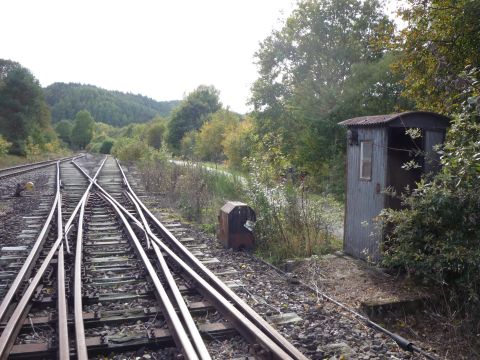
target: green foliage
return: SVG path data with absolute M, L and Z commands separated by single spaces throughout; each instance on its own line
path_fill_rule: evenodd
M 71 135 L 71 141 L 72 145 L 79 149 L 85 149 L 92 139 L 93 135 L 95 121 L 87 110 L 82 110 L 76 114 L 74 123 Z
M 147 132 L 146 136 L 148 145 L 158 150 L 162 147 L 163 142 L 166 131 L 166 125 L 161 122 L 157 122 L 147 127 L 146 132 Z
M 154 149 L 150 147 L 144 142 L 139 140 L 126 138 L 121 138 L 116 140 L 111 149 L 111 153 L 120 160 L 130 162 L 146 160 L 152 158 L 154 153 Z
M 112 148 L 114 144 L 114 142 L 112 139 L 108 139 L 103 141 L 99 149 L 99 153 L 104 154 L 110 154 Z
M 219 162 L 225 158 L 224 153 L 223 142 L 227 133 L 235 131 L 239 123 L 239 116 L 228 110 L 220 110 L 209 116 L 208 120 L 205 122 L 199 130 L 196 138 L 195 149 L 195 153 L 200 160 Z
M 465 99 L 462 112 L 455 117 L 442 152 L 441 160 L 443 167 L 440 173 L 430 182 L 422 181 L 414 191 L 403 199 L 407 207 L 401 211 L 386 210 L 381 218 L 389 231 L 384 248 L 384 264 L 393 267 L 404 267 L 408 272 L 428 281 L 434 280 L 438 286 L 448 285 L 452 289 L 456 290 L 459 297 L 465 296 L 463 302 L 480 304 L 479 294 L 480 288 L 480 191 L 480 86 L 478 69 L 472 69 L 460 76 L 468 86 L 463 95 Z
M 194 130 L 187 132 L 183 137 L 181 141 L 180 148 L 180 153 L 184 159 L 196 160 L 195 155 L 195 151 L 198 134 L 198 132 Z
M 71 139 L 70 139 L 73 127 L 73 122 L 70 120 L 65 120 L 65 119 L 58 122 L 55 126 L 55 130 L 62 141 L 67 144 L 71 144 Z
M 82 110 L 88 110 L 96 120 L 115 126 L 124 126 L 130 123 L 139 123 L 146 122 L 158 115 L 165 116 L 169 115 L 174 108 L 179 104 L 179 100 L 159 102 L 144 96 L 106 90 L 90 85 L 84 85 L 71 83 L 67 84 L 63 83 L 55 83 L 45 88 L 45 94 L 46 100 L 52 109 L 53 122 L 59 121 L 66 118 L 71 119 L 75 117 L 76 113 Z
M 320 185 L 318 190 L 325 190 L 325 185 L 329 185 L 334 192 L 342 193 L 343 180 L 344 129 L 338 126 L 337 122 L 359 115 L 367 114 L 389 113 L 401 108 L 397 78 L 392 75 L 388 65 L 392 55 L 385 56 L 386 47 L 393 38 L 394 26 L 384 13 L 378 1 L 374 0 L 361 1 L 356 0 L 326 1 L 302 0 L 279 32 L 275 30 L 262 44 L 256 55 L 260 78 L 253 84 L 251 101 L 254 106 L 257 131 L 260 135 L 259 142 L 267 134 L 279 135 L 282 140 L 281 149 L 295 167 L 307 172 L 315 179 L 310 183 Z
M 408 6 L 400 12 L 408 26 L 402 31 L 396 44 L 401 56 L 397 64 L 398 70 L 405 75 L 405 95 L 414 100 L 418 108 L 447 114 L 459 110 L 457 98 L 464 90 L 464 84 L 457 76 L 467 65 L 478 66 L 480 62 L 480 2 L 476 0 L 434 0 L 428 1 L 408 0 Z
M 164 194 L 171 206 L 178 209 L 185 218 L 196 221 L 202 224 L 205 229 L 212 230 L 216 228 L 218 211 L 224 205 L 227 200 L 242 200 L 244 194 L 241 181 L 238 177 L 231 176 L 206 169 L 200 166 L 196 166 L 192 164 L 180 165 L 175 165 L 163 159 L 157 159 L 154 161 L 142 161 L 139 165 L 147 191 L 160 193 Z
M 276 139 L 272 138 L 257 154 L 258 155 L 250 160 L 250 174 L 248 178 L 247 195 L 248 203 L 255 209 L 257 216 L 257 221 L 255 225 L 255 233 L 258 253 L 274 262 L 294 257 L 306 257 L 316 254 L 322 254 L 338 249 L 339 242 L 335 239 L 334 230 L 340 227 L 342 216 L 341 208 L 332 197 L 326 195 L 318 196 L 311 193 L 299 174 L 290 171 L 289 164 L 277 144 Z
M 222 143 L 224 153 L 228 161 L 228 165 L 230 169 L 244 171 L 248 170 L 248 165 L 245 160 L 252 154 L 254 148 L 255 140 L 254 126 L 251 118 L 247 118 L 239 123 L 237 127 L 233 127 L 225 133 L 224 139 Z
M 15 62 L 0 59 L 0 132 L 12 145 L 10 149 L 11 154 L 26 155 L 26 148 L 27 140 L 30 136 L 32 141 L 36 141 L 36 145 L 40 147 L 49 142 L 55 140 L 55 133 L 51 131 L 50 120 L 50 113 L 48 107 L 45 103 L 42 90 L 36 78 L 25 68 Z
M 193 130 L 198 130 L 206 120 L 207 116 L 217 111 L 221 108 L 221 104 L 219 100 L 219 91 L 212 86 L 201 85 L 187 96 L 180 105 L 174 112 L 168 125 L 168 133 L 167 140 L 172 149 L 173 150 L 178 153 L 180 150 L 181 140 L 186 133 Z
M 0 156 L 4 156 L 7 154 L 9 150 L 12 145 L 13 144 L 4 139 L 2 135 L 0 135 Z

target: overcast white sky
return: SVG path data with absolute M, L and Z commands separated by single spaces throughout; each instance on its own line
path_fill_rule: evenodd
M 76 82 L 94 85 L 108 89 L 142 94 L 158 100 L 180 99 L 200 84 L 213 85 L 220 90 L 222 102 L 238 112 L 246 112 L 250 86 L 257 76 L 253 55 L 259 44 L 274 28 L 280 28 L 279 19 L 287 17 L 293 8 L 294 0 L 139 0 L 135 1 L 111 0 L 85 0 L 79 1 L 57 0 L 2 0 L 0 28 L 0 58 L 15 60 L 30 69 L 44 87 L 54 82 Z
M 142 94 L 158 100 L 180 99 L 200 84 L 213 85 L 220 90 L 222 102 L 236 112 L 246 112 L 250 86 L 257 77 L 253 55 L 262 40 L 270 34 L 273 28 L 280 28 L 282 22 L 291 12 L 295 4 L 294 0 L 79 0 L 4 0 L 1 5 L 0 36 L 0 58 L 15 60 L 31 70 L 43 87 L 55 82 L 75 82 L 94 85 L 108 89 Z M 389 0 L 391 6 L 398 1 Z

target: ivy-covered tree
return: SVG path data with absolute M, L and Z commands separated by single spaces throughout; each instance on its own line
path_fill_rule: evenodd
M 72 145 L 78 149 L 84 149 L 89 144 L 93 137 L 94 126 L 95 122 L 90 113 L 86 109 L 78 112 L 75 118 L 74 124 L 71 135 L 71 139 Z
M 29 136 L 40 146 L 54 139 L 55 135 L 51 130 L 50 119 L 50 113 L 48 107 L 45 103 L 42 90 L 38 82 L 28 69 L 13 61 L 0 59 L 0 132 L 12 145 L 9 152 L 20 155 L 25 155 L 26 151 L 26 143 Z
M 180 149 L 181 140 L 186 133 L 193 130 L 198 130 L 204 123 L 208 115 L 218 111 L 222 106 L 219 100 L 219 91 L 212 86 L 201 85 L 187 96 L 180 105 L 174 112 L 168 126 L 168 133 L 167 140 L 173 151 L 177 153 Z

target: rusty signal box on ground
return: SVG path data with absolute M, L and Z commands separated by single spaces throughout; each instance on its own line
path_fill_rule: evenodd
M 255 212 L 246 204 L 239 202 L 227 202 L 221 209 L 218 216 L 219 224 L 218 238 L 225 248 L 231 248 L 237 250 L 243 250 L 241 249 L 252 250 L 254 247 L 253 225 L 256 220 Z

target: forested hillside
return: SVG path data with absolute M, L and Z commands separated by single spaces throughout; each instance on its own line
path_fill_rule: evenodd
M 85 85 L 73 83 L 54 83 L 44 89 L 45 97 L 46 101 L 51 108 L 52 118 L 52 122 L 57 122 L 63 119 L 73 119 L 78 112 L 82 110 L 88 110 L 96 120 L 102 122 L 115 126 L 123 126 L 132 123 L 141 123 L 146 122 L 158 115 L 163 116 L 167 116 L 180 102 L 176 100 L 160 102 L 144 96 L 107 90 L 90 85 Z

